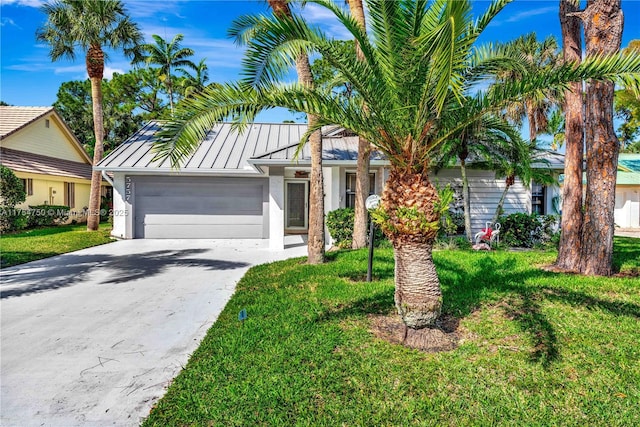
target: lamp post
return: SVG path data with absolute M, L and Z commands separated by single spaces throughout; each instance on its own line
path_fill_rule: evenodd
M 374 230 L 375 226 L 373 221 L 370 218 L 369 243 L 369 256 L 368 261 L 367 282 L 372 282 L 372 268 L 374 248 Z M 375 209 L 380 205 L 381 200 L 380 196 L 376 195 L 371 195 L 366 199 L 365 204 L 368 211 Z

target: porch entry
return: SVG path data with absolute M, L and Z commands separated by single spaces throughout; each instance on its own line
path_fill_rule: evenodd
M 303 231 L 308 229 L 308 212 L 309 190 L 309 181 L 303 180 L 298 180 L 294 181 L 286 181 L 285 184 L 286 192 L 285 229 L 293 231 Z

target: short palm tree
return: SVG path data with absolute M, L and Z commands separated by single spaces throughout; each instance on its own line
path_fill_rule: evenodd
M 408 328 L 419 329 L 433 325 L 441 312 L 442 296 L 431 253 L 442 209 L 437 191 L 428 176 L 433 156 L 442 145 L 484 114 L 501 111 L 509 102 L 547 87 L 565 87 L 567 82 L 588 78 L 612 79 L 620 75 L 640 80 L 640 57 L 616 57 L 585 61 L 582 65 L 564 64 L 534 75 L 524 74 L 521 79 L 498 82 L 489 91 L 475 93 L 478 84 L 494 74 L 519 66 L 520 61 L 490 49 L 475 49 L 474 43 L 496 14 L 507 4 L 508 0 L 495 0 L 478 20 L 472 18 L 470 0 L 428 2 L 421 0 L 369 0 L 370 30 L 365 33 L 355 19 L 339 5 L 327 0 L 314 0 L 317 4 L 334 14 L 359 43 L 364 59 L 335 48 L 336 42 L 298 17 L 257 16 L 252 19 L 261 30 L 253 32 L 243 65 L 249 78 L 240 83 L 230 83 L 185 102 L 165 131 L 156 148 L 158 157 L 170 157 L 175 164 L 196 148 L 211 126 L 227 117 L 232 117 L 240 130 L 254 119 L 258 112 L 266 108 L 282 107 L 304 112 L 318 117 L 303 139 L 324 125 L 337 124 L 363 137 L 388 157 L 390 172 L 376 217 L 395 250 L 395 300 L 398 311 Z M 301 48 L 318 53 L 348 79 L 360 96 L 357 101 L 298 84 L 278 84 L 285 62 Z M 478 104 L 478 112 L 460 121 L 456 112 L 463 108 L 468 95 Z
M 49 44 L 51 61 L 56 61 L 62 58 L 74 59 L 78 50 L 85 52 L 87 71 L 91 84 L 95 141 L 93 164 L 97 164 L 103 157 L 104 150 L 103 146 L 104 132 L 101 82 L 103 78 L 105 60 L 107 55 L 104 49 L 121 49 L 128 56 L 134 59 L 139 58 L 139 46 L 143 39 L 139 28 L 128 16 L 121 0 L 105 0 L 101 1 L 85 0 L 61 0 L 43 4 L 42 9 L 47 16 L 47 20 L 43 27 L 38 29 L 36 35 L 37 40 Z M 88 229 L 94 231 L 98 229 L 102 177 L 99 171 L 92 174 L 88 220 L 87 225 Z
M 489 166 L 501 167 L 502 163 L 497 160 L 509 158 L 515 147 L 520 147 L 523 143 L 518 130 L 504 119 L 495 114 L 488 113 L 482 115 L 474 121 L 469 121 L 468 116 L 477 117 L 478 111 L 481 106 L 473 98 L 467 98 L 460 110 L 451 113 L 456 116 L 458 122 L 468 122 L 467 126 L 463 128 L 454 136 L 445 141 L 434 156 L 434 169 L 440 169 L 458 163 L 461 170 L 463 204 L 465 227 L 465 234 L 468 240 L 472 241 L 470 198 L 469 182 L 467 176 L 467 167 L 485 169 Z
M 196 70 L 197 67 L 189 58 L 194 55 L 193 49 L 180 46 L 185 36 L 182 34 L 177 34 L 169 43 L 158 35 L 153 34 L 154 43 L 147 43 L 142 46 L 144 53 L 143 59 L 147 65 L 156 65 L 160 67 L 157 69 L 158 77 L 163 83 L 167 91 L 171 111 L 173 114 L 174 108 L 174 81 L 173 70 L 178 68 Z

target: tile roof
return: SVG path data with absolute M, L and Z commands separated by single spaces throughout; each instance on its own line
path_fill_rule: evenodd
M 53 111 L 53 107 L 30 107 L 8 106 L 0 106 L 0 138 L 4 138 L 17 131 L 25 127 L 39 118 Z
M 14 171 L 74 178 L 81 179 L 91 180 L 92 170 L 92 166 L 89 164 L 60 159 L 6 148 L 0 148 L 0 163 L 5 166 Z

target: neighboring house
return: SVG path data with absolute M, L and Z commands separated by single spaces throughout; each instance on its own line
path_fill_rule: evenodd
M 310 159 L 309 150 L 306 146 L 296 161 L 294 157 L 299 142 L 307 127 L 302 124 L 250 124 L 242 135 L 234 131 L 228 123 L 215 125 L 197 150 L 177 168 L 172 168 L 169 160 L 157 161 L 152 146 L 155 134 L 162 126 L 157 122 L 150 122 L 99 163 L 95 169 L 113 174 L 114 198 L 113 236 L 124 238 L 268 238 L 271 249 L 283 249 L 285 234 L 307 232 Z M 323 160 L 325 212 L 354 205 L 357 138 L 336 127 L 324 127 L 323 132 Z M 493 171 L 470 171 L 471 203 L 474 232 L 479 230 L 491 218 L 504 186 L 504 179 L 496 180 Z M 558 189 L 548 191 L 543 188 L 536 194 L 518 182 L 510 190 L 505 203 L 505 213 L 520 211 L 530 212 L 533 206 L 539 206 L 540 213 L 552 213 L 552 200 Z M 371 154 L 371 193 L 380 193 L 388 176 L 388 162 L 378 151 Z M 435 178 L 441 186 L 450 181 L 461 186 L 459 169 L 442 170 Z
M 0 163 L 9 168 L 23 181 L 27 196 L 25 202 L 17 207 L 26 208 L 30 205 L 65 205 L 70 207 L 72 212 L 69 219 L 84 220 L 84 209 L 88 206 L 92 168 L 92 162 L 80 143 L 53 107 L 32 107 L 0 106 Z
M 640 154 L 621 153 L 619 156 L 616 187 L 615 222 L 616 226 L 623 228 L 640 228 Z

